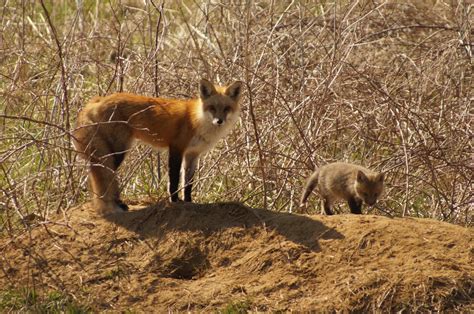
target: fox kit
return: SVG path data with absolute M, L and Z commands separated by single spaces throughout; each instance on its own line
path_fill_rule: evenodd
M 312 191 L 316 188 L 323 199 L 324 209 L 327 215 L 332 215 L 331 207 L 334 201 L 339 200 L 343 200 L 347 201 L 351 211 L 354 214 L 361 214 L 361 208 L 363 202 L 371 206 L 375 204 L 383 189 L 384 174 L 373 172 L 363 167 L 348 163 L 336 162 L 324 166 L 315 171 L 308 180 L 303 194 L 301 200 L 301 204 L 304 205 Z
M 117 93 L 109 96 L 93 98 L 78 115 L 78 127 L 73 133 L 74 145 L 82 157 L 90 162 L 89 179 L 94 201 L 99 210 L 127 210 L 128 206 L 121 201 L 119 188 L 115 172 L 124 159 L 134 140 L 140 140 L 159 149 L 169 149 L 169 193 L 173 202 L 178 201 L 178 189 L 183 158 L 185 171 L 184 201 L 191 202 L 192 181 L 199 155 L 211 149 L 219 139 L 225 136 L 236 122 L 240 113 L 239 101 L 243 84 L 238 81 L 226 87 L 216 86 L 203 78 L 199 84 L 200 95 L 199 99 L 183 100 L 155 98 L 124 93 Z

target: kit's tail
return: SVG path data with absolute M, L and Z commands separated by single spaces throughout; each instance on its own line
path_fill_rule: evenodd
M 306 184 L 304 192 L 301 198 L 300 204 L 302 205 L 305 204 L 308 198 L 312 192 L 318 184 L 319 170 L 316 170 L 309 178 Z

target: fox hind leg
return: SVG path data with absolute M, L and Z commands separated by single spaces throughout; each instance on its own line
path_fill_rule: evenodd
M 184 192 L 184 201 L 187 202 L 192 202 L 192 191 L 193 179 L 197 164 L 198 158 L 199 157 L 195 154 L 191 153 L 185 155 L 185 173 L 184 177 L 185 181 Z
M 117 211 L 124 211 L 128 210 L 128 206 L 124 202 L 120 200 L 120 194 L 119 185 L 117 180 L 116 171 L 118 167 L 122 162 L 125 156 L 125 149 L 118 152 L 99 134 L 96 134 L 89 144 L 91 166 L 90 164 L 90 176 L 91 187 L 94 199 L 94 203 L 98 206 L 100 211 L 108 211 L 112 210 Z
M 115 169 L 119 169 L 118 168 L 122 163 L 125 157 L 125 152 L 114 153 L 114 163 Z

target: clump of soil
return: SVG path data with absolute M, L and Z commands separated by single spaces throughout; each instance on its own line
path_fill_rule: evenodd
M 88 205 L 69 211 L 68 216 L 47 222 L 38 221 L 29 232 L 17 237 L 0 240 L 2 250 L 0 286 L 21 286 L 34 284 L 37 289 L 54 289 L 66 292 L 96 310 L 198 310 L 202 311 L 220 309 L 240 301 L 249 310 L 311 310 L 322 311 L 345 310 L 353 311 L 446 310 L 474 310 L 473 230 L 428 219 L 390 218 L 365 215 L 307 216 L 282 213 L 247 207 L 239 203 L 197 204 L 175 204 L 161 203 L 143 208 L 137 206 L 127 213 L 98 217 Z

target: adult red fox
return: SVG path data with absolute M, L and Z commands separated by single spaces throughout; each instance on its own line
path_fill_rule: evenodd
M 172 202 L 178 201 L 178 189 L 182 162 L 184 157 L 185 178 L 184 201 L 191 202 L 192 181 L 199 155 L 211 149 L 219 139 L 225 136 L 236 122 L 240 113 L 239 101 L 241 96 L 242 83 L 238 81 L 226 87 L 216 86 L 203 78 L 199 84 L 200 97 L 196 99 L 184 100 L 156 98 L 124 93 L 118 93 L 103 97 L 94 97 L 78 115 L 78 126 L 73 133 L 74 145 L 82 157 L 90 162 L 89 178 L 94 201 L 99 210 L 127 210 L 128 206 L 121 201 L 119 187 L 115 172 L 122 162 L 133 141 L 137 139 L 157 148 L 169 148 L 169 191 Z
M 324 209 L 327 215 L 332 215 L 331 207 L 333 202 L 337 200 L 343 200 L 347 201 L 351 211 L 354 214 L 361 214 L 361 208 L 363 202 L 371 206 L 375 204 L 383 189 L 384 173 L 377 173 L 360 166 L 348 163 L 336 162 L 324 166 L 315 171 L 308 180 L 303 194 L 301 200 L 301 205 L 305 204 L 312 191 L 316 188 L 323 199 Z

